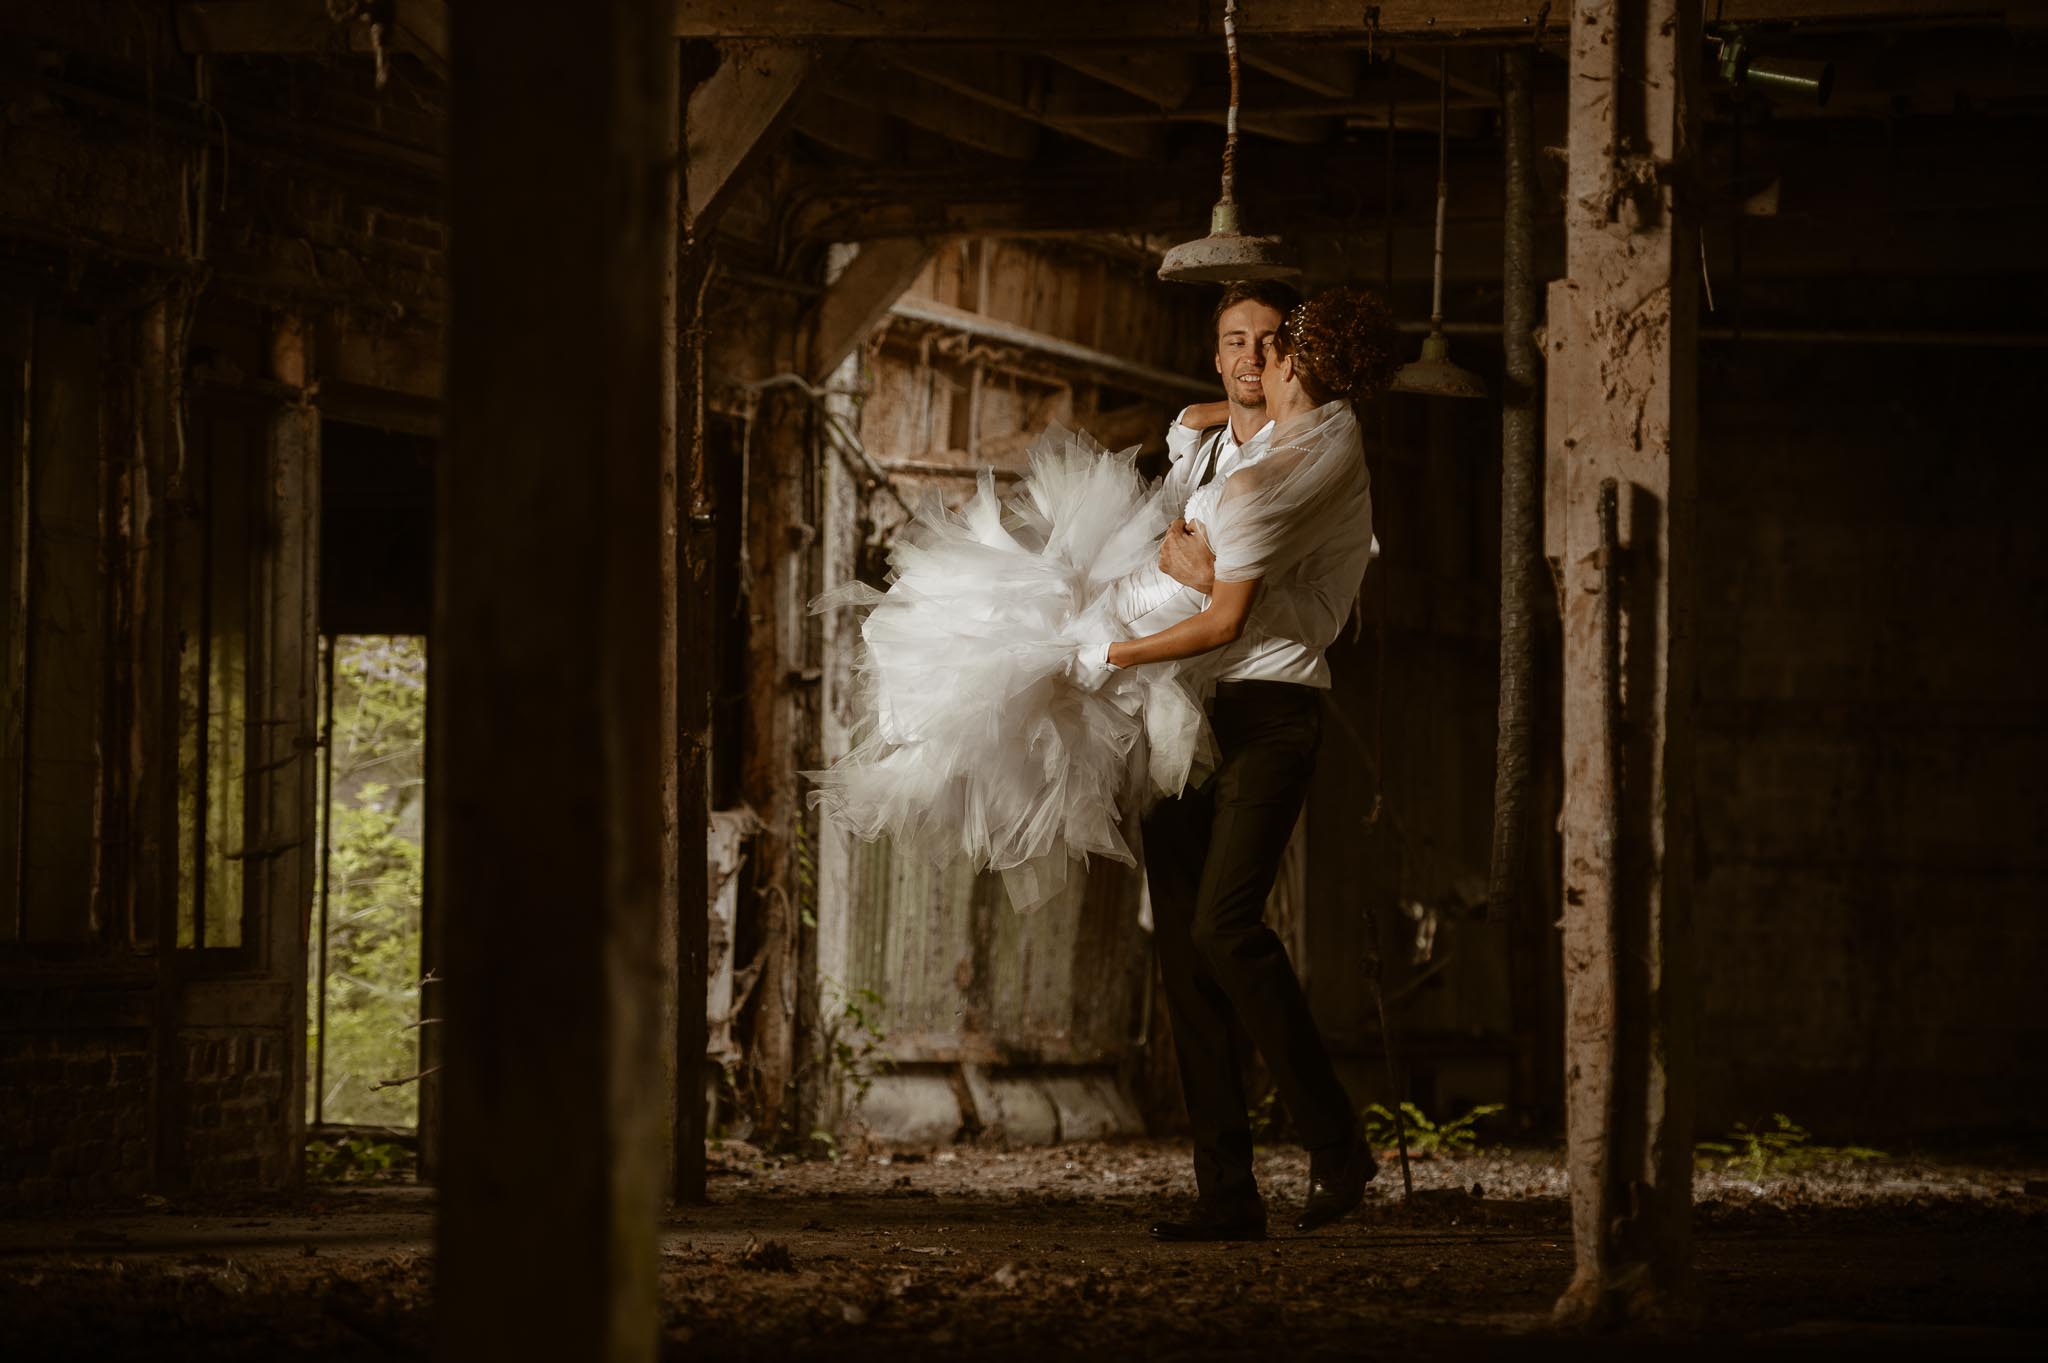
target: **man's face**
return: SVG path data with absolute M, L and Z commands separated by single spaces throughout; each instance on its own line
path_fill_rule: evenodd
M 1260 373 L 1262 349 L 1283 321 L 1279 311 L 1257 300 L 1245 300 L 1224 311 L 1218 319 L 1217 371 L 1223 380 L 1226 396 L 1232 403 L 1244 408 L 1263 408 L 1266 399 Z

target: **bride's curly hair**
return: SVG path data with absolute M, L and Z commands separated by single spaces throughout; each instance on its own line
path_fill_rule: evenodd
M 1356 402 L 1375 397 L 1385 389 L 1399 365 L 1396 332 L 1391 312 L 1378 296 L 1360 287 L 1342 285 L 1329 288 L 1293 308 L 1273 337 L 1277 355 L 1293 355 L 1305 389 L 1319 403 L 1342 397 Z

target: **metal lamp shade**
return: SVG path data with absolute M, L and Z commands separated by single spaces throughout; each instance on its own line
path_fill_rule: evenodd
M 1400 368 L 1390 385 L 1390 390 L 1436 397 L 1484 399 L 1489 396 L 1486 385 L 1478 376 L 1449 361 L 1447 337 L 1440 331 L 1432 331 L 1424 340 L 1421 358 Z
M 1225 283 L 1261 279 L 1285 279 L 1298 277 L 1301 269 L 1289 258 L 1278 237 L 1250 236 L 1241 232 L 1237 203 L 1220 201 L 1213 209 L 1210 235 L 1172 247 L 1165 255 L 1157 273 L 1162 281 L 1192 283 Z

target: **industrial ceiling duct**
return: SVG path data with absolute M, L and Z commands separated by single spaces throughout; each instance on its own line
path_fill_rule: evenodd
M 1431 325 L 1418 360 L 1400 368 L 1390 385 L 1390 390 L 1437 397 L 1485 399 L 1489 392 L 1480 377 L 1452 362 L 1443 325 L 1442 306 L 1447 190 L 1447 55 L 1439 51 L 1439 136 Z
M 1226 0 L 1224 24 L 1229 70 L 1230 94 L 1222 172 L 1221 196 L 1214 207 L 1208 236 L 1175 246 L 1165 254 L 1157 274 L 1162 281 L 1193 283 L 1224 283 L 1257 279 L 1295 278 L 1301 271 L 1286 254 L 1278 237 L 1245 235 L 1234 191 L 1240 95 L 1240 79 L 1235 22 L 1237 0 Z

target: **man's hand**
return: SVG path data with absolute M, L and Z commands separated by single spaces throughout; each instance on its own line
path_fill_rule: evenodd
M 1232 417 L 1229 401 L 1220 401 L 1189 405 L 1182 413 L 1179 419 L 1181 425 L 1191 430 L 1202 431 L 1228 423 Z
M 1205 595 L 1213 594 L 1215 556 L 1200 522 L 1192 523 L 1176 519 L 1166 531 L 1161 546 L 1158 563 L 1161 571 L 1174 580 Z

